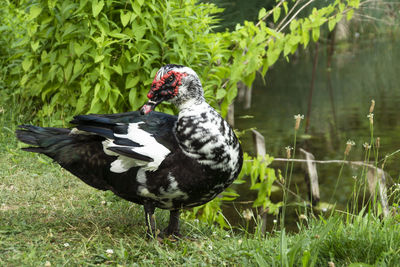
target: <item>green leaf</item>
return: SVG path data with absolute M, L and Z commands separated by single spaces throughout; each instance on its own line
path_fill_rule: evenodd
M 350 0 L 349 2 L 348 0 L 348 5 L 356 8 L 359 8 L 360 2 L 360 0 Z
M 231 103 L 233 101 L 237 94 L 237 87 L 235 86 L 232 87 L 231 86 L 227 92 L 226 99 L 228 103 Z
M 316 27 L 312 29 L 312 37 L 314 42 L 318 41 L 320 34 L 320 28 L 318 27 Z
M 100 13 L 104 6 L 104 2 L 103 0 L 97 1 L 99 0 L 93 0 L 92 5 L 92 13 L 94 17 L 97 17 L 99 13 Z
M 284 50 L 283 55 L 286 56 L 291 52 L 292 48 L 292 47 L 291 43 L 287 41 L 288 42 L 285 42 Z
M 130 104 L 132 108 L 137 106 L 138 105 L 137 96 L 137 90 L 133 89 L 131 90 L 130 90 L 128 98 Z
M 336 24 L 337 23 L 342 20 L 343 16 L 342 12 L 341 14 L 340 12 L 338 15 L 337 13 L 335 20 L 336 20 Z
M 81 45 L 79 43 L 75 42 L 73 44 L 74 51 L 79 58 L 84 52 L 85 52 L 92 47 L 91 46 L 91 45 L 87 43 L 86 42 Z
M 103 55 L 96 55 L 95 58 L 95 63 L 97 63 L 103 60 L 105 56 Z
M 268 67 L 274 64 L 277 60 L 278 59 L 281 52 L 281 49 L 277 48 L 269 48 L 267 51 L 267 57 L 268 63 Z
M 140 16 L 141 14 L 141 6 L 139 2 L 138 1 L 134 1 L 133 5 L 132 6 L 133 9 L 136 15 Z
M 30 68 L 32 64 L 33 60 L 26 57 L 22 63 L 22 67 L 25 72 L 28 72 L 26 71 L 30 70 Z
M 107 68 L 100 67 L 100 72 L 101 76 L 105 78 L 105 80 L 110 81 L 110 78 L 111 74 L 109 69 Z
M 100 83 L 96 83 L 94 91 L 95 98 L 96 98 L 99 92 L 101 87 Z
M 35 41 L 37 42 L 31 42 L 31 47 L 34 52 L 36 52 L 39 47 L 39 41 Z
M 108 100 L 110 107 L 114 107 L 117 102 L 118 98 L 120 94 L 120 92 L 116 89 L 112 89 L 109 96 Z
M 346 15 L 346 17 L 347 21 L 351 20 L 352 16 L 353 18 L 354 13 L 354 9 L 352 9 L 348 11 Z
M 263 19 L 266 15 L 267 13 L 265 8 L 261 8 L 258 15 L 258 20 L 259 20 Z
M 275 7 L 273 11 L 273 19 L 275 24 L 278 20 L 280 16 L 281 12 L 281 8 L 279 7 Z
M 29 13 L 28 20 L 30 20 L 34 19 L 39 16 L 42 11 L 42 8 L 37 5 L 33 5 L 35 6 L 31 6 Z
M 136 0 L 140 6 L 142 6 L 144 2 L 144 0 Z
M 216 99 L 219 100 L 223 98 L 226 94 L 227 93 L 225 89 L 219 89 L 216 94 Z
M 103 104 L 100 102 L 98 98 L 93 98 L 89 112 L 90 113 L 99 113 L 101 112 L 103 108 Z
M 112 66 L 113 70 L 117 73 L 122 76 L 122 74 L 123 74 L 121 65 L 117 64 L 119 65 L 116 65 Z
M 91 87 L 90 85 L 84 82 L 79 83 L 81 84 L 81 91 L 84 96 L 89 90 L 90 92 Z
M 330 19 L 328 22 L 328 27 L 329 31 L 331 31 L 335 28 L 336 24 L 336 21 L 334 19 Z
M 144 26 L 140 26 L 133 28 L 134 33 L 136 40 L 141 40 L 144 35 L 146 31 L 146 26 L 142 25 Z
M 64 75 L 65 81 L 69 82 L 69 80 L 70 80 L 73 68 L 73 62 L 71 61 L 69 61 L 67 65 L 64 69 Z
M 138 76 L 133 77 L 131 74 L 129 74 L 126 79 L 125 85 L 125 89 L 133 88 L 138 83 L 140 79 L 140 77 Z
M 349 264 L 348 267 L 372 267 L 375 265 L 371 265 L 366 263 L 359 262 L 356 262 Z
M 122 11 L 121 10 L 120 16 L 121 22 L 124 27 L 129 23 L 131 16 L 132 13 L 128 11 L 129 12 L 125 13 Z
M 292 20 L 290 24 L 290 28 L 291 32 L 293 32 L 297 30 L 299 26 L 299 22 L 295 19 L 293 20 Z
M 309 266 L 309 261 L 311 257 L 311 253 L 307 250 L 304 250 L 303 255 L 301 261 L 302 259 L 302 266 L 305 267 Z
M 288 4 L 285 0 L 283 3 L 284 11 L 285 9 L 285 14 L 289 13 L 288 12 Z
M 103 86 L 105 87 L 99 89 L 98 94 L 98 95 L 103 102 L 105 102 L 109 94 L 110 87 L 106 86 Z
M 75 113 L 77 114 L 82 113 L 86 105 L 86 98 L 81 96 L 78 100 L 76 106 Z

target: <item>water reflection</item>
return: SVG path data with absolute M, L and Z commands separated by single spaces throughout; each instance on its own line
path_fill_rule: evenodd
M 374 137 L 380 136 L 381 144 L 379 160 L 384 156 L 400 148 L 400 63 L 400 42 L 391 40 L 378 40 L 336 46 L 331 69 L 327 68 L 326 48 L 320 45 L 315 83 L 311 109 L 309 133 L 304 136 L 304 124 L 299 133 L 298 147 L 307 146 L 307 150 L 320 160 L 335 159 L 342 159 L 346 141 L 351 138 L 356 144 L 349 156 L 350 160 L 360 161 L 364 159 L 365 151 L 362 144 L 370 141 L 371 137 L 368 115 L 371 99 L 375 99 L 376 103 L 374 114 Z M 293 131 L 294 123 L 293 114 L 306 114 L 311 80 L 313 55 L 302 51 L 296 58 L 291 59 L 292 62 L 280 61 L 268 72 L 264 82 L 259 76 L 253 87 L 251 109 L 245 110 L 242 103 L 236 103 L 235 127 L 241 130 L 254 127 L 265 136 L 267 153 L 276 157 L 285 157 L 285 147 L 293 144 Z M 338 176 L 339 165 L 317 165 L 318 170 L 321 194 L 321 201 L 329 201 Z M 359 168 L 345 167 L 337 192 L 333 198 L 343 209 L 350 198 L 354 179 L 361 177 Z M 399 153 L 388 160 L 385 167 L 394 180 L 398 181 L 400 170 Z M 304 198 L 307 198 L 303 174 L 297 165 L 294 180 L 298 190 Z M 254 151 L 250 132 L 241 137 L 246 151 Z M 276 164 L 273 166 L 284 169 L 283 165 Z M 254 118 L 242 118 L 243 115 L 250 115 Z M 247 193 L 242 191 L 246 199 Z

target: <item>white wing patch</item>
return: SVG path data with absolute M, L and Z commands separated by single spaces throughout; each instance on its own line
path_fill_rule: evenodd
M 152 135 L 145 131 L 139 128 L 140 123 L 141 124 L 145 122 L 141 122 L 137 123 L 129 123 L 128 130 L 127 134 L 114 134 L 115 137 L 128 139 L 141 145 L 140 147 L 129 147 L 132 151 L 145 156 L 152 158 L 154 160 L 151 162 L 143 161 L 121 155 L 108 149 L 112 147 L 127 147 L 115 144 L 114 144 L 113 140 L 108 139 L 102 142 L 104 151 L 107 155 L 118 156 L 118 159 L 111 163 L 110 171 L 117 173 L 127 172 L 130 168 L 138 166 L 142 166 L 144 170 L 152 171 L 156 170 L 161 163 L 170 152 L 166 147 L 156 141 L 156 140 Z

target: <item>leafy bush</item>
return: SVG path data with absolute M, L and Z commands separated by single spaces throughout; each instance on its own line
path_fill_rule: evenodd
M 283 52 L 284 57 L 294 52 L 300 44 L 307 45 L 310 39 L 310 31 L 314 40 L 319 39 L 319 27 L 328 20 L 331 29 L 339 19 L 347 6 L 339 1 L 318 10 L 314 10 L 308 18 L 297 20 L 291 17 L 290 30 L 286 35 L 282 31 L 289 23 L 274 29 L 268 28 L 263 20 L 272 14 L 274 23 L 279 21 L 281 13 L 288 14 L 288 4 L 283 0 L 271 12 L 261 9 L 258 23 L 246 22 L 231 32 L 213 33 L 212 29 L 218 21 L 215 16 L 223 10 L 212 4 L 199 3 L 195 0 L 188 1 L 100 0 L 61 0 L 23 0 L 21 5 L 27 13 L 26 17 L 25 50 L 21 66 L 25 73 L 20 81 L 21 89 L 16 93 L 23 98 L 25 103 L 34 100 L 28 108 L 36 107 L 40 113 L 35 115 L 40 118 L 52 113 L 70 110 L 65 114 L 82 113 L 117 112 L 136 109 L 145 102 L 147 92 L 158 68 L 167 63 L 176 63 L 190 66 L 197 72 L 205 84 L 204 88 L 206 97 L 213 106 L 221 109 L 222 115 L 226 114 L 228 106 L 236 96 L 236 83 L 243 80 L 248 86 L 254 81 L 256 71 L 262 68 L 264 74 Z M 358 6 L 358 0 L 348 0 L 348 6 Z M 165 105 L 160 108 L 166 112 L 173 112 L 171 107 Z
M 63 120 L 77 113 L 103 113 L 135 110 L 144 103 L 153 78 L 160 67 L 168 63 L 182 64 L 192 67 L 199 75 L 204 84 L 205 95 L 208 101 L 225 116 L 229 106 L 236 96 L 238 82 L 243 81 L 248 87 L 253 83 L 257 71 L 261 70 L 264 75 L 280 56 L 287 57 L 296 51 L 299 45 L 306 47 L 311 40 L 317 41 L 320 36 L 320 29 L 326 22 L 331 31 L 347 12 L 347 19 L 351 19 L 353 8 L 359 6 L 359 0 L 334 1 L 319 9 L 314 8 L 311 14 L 300 19 L 295 18 L 302 8 L 289 8 L 288 1 L 281 1 L 271 10 L 260 9 L 257 23 L 245 21 L 243 25 L 237 25 L 234 31 L 213 32 L 213 27 L 219 22 L 215 16 L 222 11 L 213 4 L 199 3 L 195 0 L 186 1 L 136 0 L 22 0 L 17 7 L 22 23 L 14 28 L 24 29 L 24 38 L 11 38 L 11 47 L 21 48 L 18 58 L 23 60 L 20 66 L 15 68 L 14 73 L 24 72 L 22 77 L 6 74 L 10 82 L 19 82 L 20 88 L 13 93 L 21 100 L 21 106 L 26 107 L 36 118 L 43 119 L 54 113 Z M 274 204 L 269 201 L 272 183 L 276 178 L 274 172 L 267 167 L 267 162 L 256 160 L 243 170 L 251 175 L 252 187 L 259 192 L 254 206 L 269 207 L 271 212 L 276 210 L 280 204 Z M 225 200 L 218 198 L 202 207 L 205 220 L 217 221 L 224 227 L 224 220 L 220 213 L 221 201 L 234 199 L 238 194 L 227 192 Z M 165 104 L 159 108 L 165 112 L 174 113 L 173 107 Z M 267 27 L 265 21 L 268 17 L 273 23 L 273 27 Z M 14 9 L 12 5 L 7 1 L 7 9 Z M 14 36 L 8 32 L 6 36 Z
M 2 0 L 0 1 L 2 8 L 0 10 L 0 83 L 1 97 L 8 98 L 13 89 L 17 88 L 19 84 L 19 80 L 24 73 L 21 68 L 21 57 L 25 50 L 22 43 L 25 30 L 25 18 L 26 16 L 24 11 L 17 8 L 15 4 L 13 4 L 7 0 Z
M 208 4 L 198 4 L 194 1 L 104 1 L 73 0 L 57 1 L 37 0 L 28 5 L 28 20 L 27 37 L 30 43 L 21 66 L 26 73 L 21 80 L 22 88 L 20 94 L 29 99 L 36 99 L 35 103 L 41 107 L 40 116 L 67 108 L 73 108 L 75 113 L 119 112 L 126 110 L 135 110 L 143 104 L 155 73 L 163 64 L 176 63 L 192 66 L 202 77 L 206 77 L 211 68 L 215 72 L 217 68 L 216 63 L 228 50 L 215 38 L 210 38 L 211 25 L 217 21 L 212 15 L 221 11 L 216 6 Z M 209 85 L 206 94 L 210 97 L 215 94 Z M 172 112 L 171 108 L 164 106 L 164 111 Z

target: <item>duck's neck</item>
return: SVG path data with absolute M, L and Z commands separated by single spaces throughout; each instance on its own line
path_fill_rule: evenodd
M 201 113 L 207 112 L 211 112 L 213 110 L 209 104 L 203 99 L 192 99 L 194 100 L 189 100 L 183 103 L 178 106 L 179 112 L 178 118 L 181 118 L 187 116 L 198 115 Z
M 209 106 L 206 102 L 203 96 L 200 96 L 196 98 L 191 98 L 181 102 L 178 102 L 174 103 L 177 108 L 179 109 L 180 113 L 183 111 L 191 110 L 196 109 L 196 110 L 200 109 L 205 106 Z
M 175 135 L 182 151 L 188 156 L 196 160 L 201 164 L 215 170 L 217 169 L 229 172 L 234 172 L 238 165 L 241 153 L 238 141 L 231 128 L 225 120 L 209 105 L 204 101 L 197 103 L 191 101 L 181 105 L 177 123 L 175 129 Z

